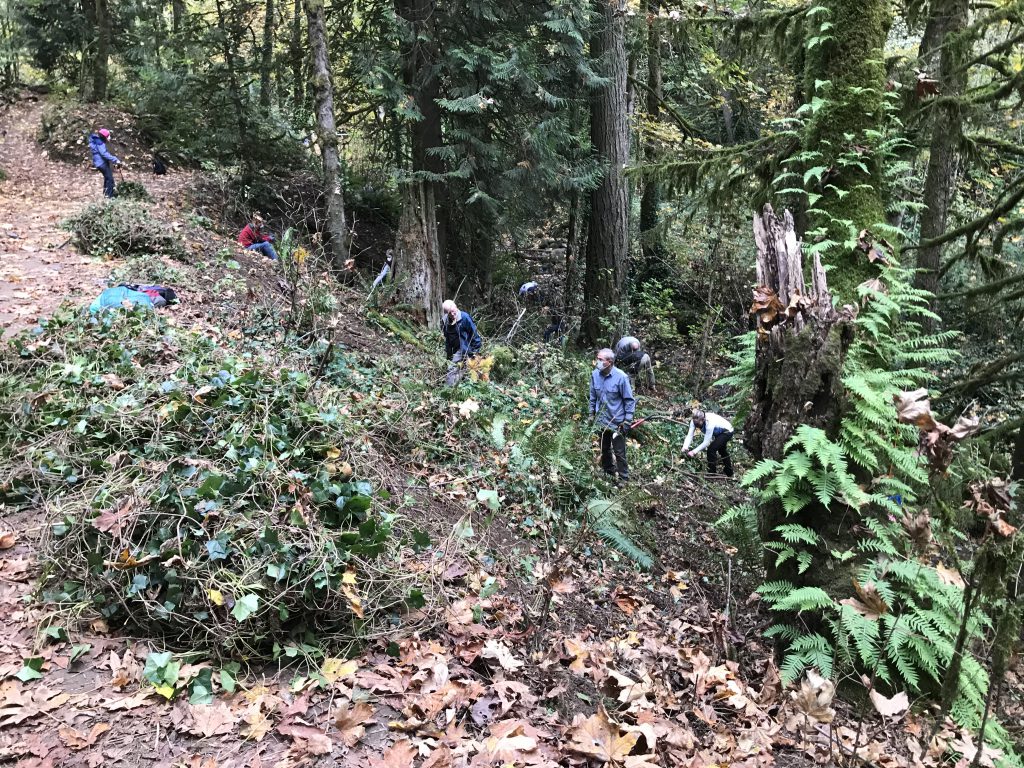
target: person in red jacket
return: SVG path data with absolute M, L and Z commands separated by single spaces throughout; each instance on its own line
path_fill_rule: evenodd
M 247 250 L 259 251 L 272 260 L 277 260 L 278 256 L 271 243 L 273 236 L 263 231 L 264 221 L 260 215 L 254 214 L 250 223 L 245 226 L 239 234 L 238 239 L 241 246 Z

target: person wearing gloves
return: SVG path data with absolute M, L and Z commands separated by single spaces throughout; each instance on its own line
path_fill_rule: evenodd
M 733 477 L 733 466 L 727 450 L 727 444 L 733 435 L 733 428 L 730 422 L 718 414 L 694 410 L 688 432 L 683 445 L 683 451 L 692 457 L 701 451 L 707 449 L 708 473 L 717 473 L 717 458 L 720 454 L 723 460 L 724 472 L 727 477 Z M 704 438 L 700 445 L 693 449 L 688 451 L 697 429 L 703 432 Z
M 446 300 L 442 305 L 442 331 L 444 336 L 446 357 L 451 361 L 446 380 L 448 386 L 453 386 L 458 383 L 462 376 L 462 362 L 478 354 L 482 346 L 482 339 L 478 332 L 471 316 L 458 308 L 454 301 Z
M 116 196 L 113 165 L 121 165 L 121 161 L 115 156 L 111 154 L 107 148 L 107 143 L 111 136 L 110 130 L 102 128 L 89 136 L 89 145 L 93 167 L 101 172 L 103 176 L 103 193 L 105 197 L 112 198 Z
M 626 336 L 619 340 L 615 348 L 616 359 L 620 367 L 630 375 L 634 377 L 642 373 L 647 385 L 652 388 L 656 385 L 653 366 L 650 355 L 643 351 L 640 341 L 636 337 Z
M 610 349 L 605 348 L 598 351 L 595 360 L 595 368 L 592 372 L 589 395 L 589 413 L 601 431 L 601 465 L 605 473 L 616 478 L 616 483 L 628 481 L 628 465 L 626 453 L 626 439 L 634 418 L 635 402 L 628 376 L 615 365 L 615 353 Z

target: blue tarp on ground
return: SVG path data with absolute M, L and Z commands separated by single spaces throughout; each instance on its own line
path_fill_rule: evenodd
M 120 286 L 106 289 L 93 301 L 89 308 L 90 312 L 96 313 L 106 309 L 123 307 L 123 303 L 127 302 L 134 306 L 142 306 L 149 309 L 153 309 L 154 305 L 150 297 L 145 293 Z

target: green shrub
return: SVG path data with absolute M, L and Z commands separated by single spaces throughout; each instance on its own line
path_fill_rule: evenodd
M 347 442 L 343 392 L 312 387 L 306 373 L 224 355 L 198 334 L 175 331 L 153 313 L 112 312 L 96 319 L 64 312 L 45 324 L 40 335 L 18 338 L 0 366 L 0 502 L 10 504 L 44 503 L 51 512 L 41 561 L 47 563 L 41 585 L 44 598 L 72 613 L 97 614 L 164 642 L 167 647 L 217 649 L 249 655 L 268 654 L 277 643 L 350 642 L 374 616 L 400 609 L 411 585 L 375 564 L 372 579 L 369 565 L 390 543 L 390 522 L 374 512 L 374 491 L 368 483 L 354 480 L 341 455 Z
M 184 260 L 185 250 L 175 235 L 153 218 L 146 207 L 136 202 L 115 199 L 101 203 L 92 204 L 78 215 L 64 222 L 64 228 L 72 232 L 75 245 L 84 252 L 94 256 L 109 258 L 128 258 L 141 255 L 160 254 Z
M 141 182 L 130 181 L 122 181 L 116 185 L 116 192 L 119 199 L 126 200 L 134 200 L 152 203 L 153 199 Z

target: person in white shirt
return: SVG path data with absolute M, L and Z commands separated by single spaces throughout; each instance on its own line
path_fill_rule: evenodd
M 717 473 L 717 456 L 722 456 L 725 475 L 729 477 L 733 476 L 732 462 L 727 450 L 727 444 L 733 435 L 733 428 L 730 422 L 718 414 L 694 410 L 687 435 L 683 445 L 683 451 L 692 457 L 701 451 L 707 448 L 708 473 Z M 691 450 L 687 450 L 692 442 L 697 429 L 703 432 L 704 438 L 700 445 Z

